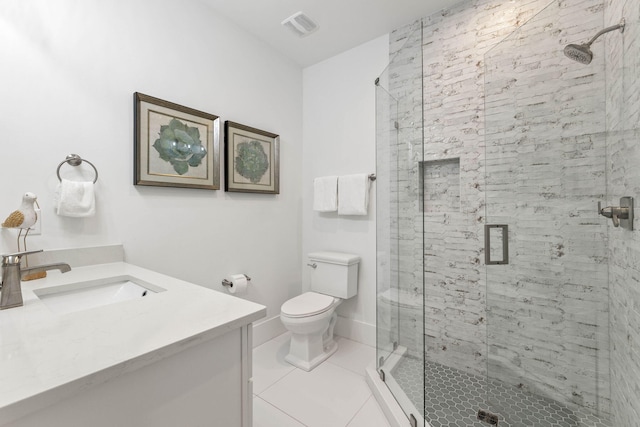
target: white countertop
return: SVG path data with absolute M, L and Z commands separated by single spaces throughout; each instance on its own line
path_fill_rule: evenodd
M 11 421 L 112 378 L 134 370 L 260 319 L 267 314 L 264 306 L 186 282 L 129 264 L 119 262 L 76 268 L 64 274 L 51 270 L 46 278 L 22 283 L 24 306 L 0 311 L 0 424 Z M 154 293 L 140 299 L 121 302 L 66 314 L 55 314 L 33 293 L 34 289 L 112 277 L 130 276 L 163 288 L 165 292 Z

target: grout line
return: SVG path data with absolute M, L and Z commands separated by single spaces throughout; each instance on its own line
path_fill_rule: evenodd
M 303 426 L 305 427 L 309 427 L 309 426 L 291 415 L 280 408 L 274 405 L 270 402 L 257 396 L 255 396 L 259 399 L 277 410 L 298 423 Z
M 348 371 L 359 376 L 363 378 L 367 377 L 366 376 L 364 372 L 360 372 L 344 366 L 340 365 L 341 364 L 331 362 L 328 358 L 326 362 L 336 367 L 338 367 Z M 364 370 L 367 367 L 365 366 L 361 368 Z
M 354 415 L 351 417 L 345 426 L 346 427 L 348 427 L 351 423 L 362 410 L 367 403 L 368 403 L 371 398 L 373 398 L 373 395 L 370 395 L 368 399 L 362 404 L 360 408 L 358 408 Z
M 272 383 L 258 394 L 254 393 L 254 399 L 257 398 L 273 407 L 295 421 L 306 427 L 308 426 L 290 414 L 260 396 L 292 373 L 298 371 L 304 371 L 292 365 L 292 369 Z M 324 362 L 326 362 L 338 369 L 361 377 L 366 386 L 366 377 L 365 373 L 361 373 L 349 368 L 333 362 L 331 360 L 335 354 Z M 344 426 L 330 426 L 333 427 L 347 427 L 358 415 L 363 409 L 366 404 L 375 396 L 370 392 L 367 398 L 355 411 Z M 277 341 L 277 337 L 260 345 L 262 346 L 271 341 Z M 340 337 L 341 340 L 350 341 L 348 338 Z M 353 341 L 357 345 L 361 345 L 366 346 L 366 345 Z M 349 357 L 348 354 L 343 354 L 342 357 Z M 255 350 L 261 346 L 254 348 Z
M 293 372 L 299 369 L 295 367 L 292 369 L 285 374 L 267 387 L 264 390 L 258 394 L 255 395 L 259 396 L 265 392 L 281 381 Z
M 376 357 L 375 352 L 373 358 L 362 366 L 360 371 L 346 367 L 332 361 L 338 352 L 340 352 L 340 342 L 336 341 L 338 342 L 338 351 L 325 361 L 332 364 L 332 365 L 340 367 L 356 374 L 366 379 L 366 368 L 373 360 L 374 362 Z M 357 346 L 364 346 L 370 348 L 374 348 L 363 344 L 343 337 L 339 337 L 341 341 L 345 340 L 353 343 Z

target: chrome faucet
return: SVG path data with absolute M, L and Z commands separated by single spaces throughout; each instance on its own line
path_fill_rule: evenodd
M 21 260 L 22 256 L 35 253 L 42 252 L 42 250 L 31 251 L 21 252 L 6 255 L 2 255 L 2 281 L 0 284 L 0 310 L 5 309 L 22 306 L 23 302 L 21 288 L 21 278 L 28 274 L 43 272 L 48 270 L 57 269 L 64 273 L 70 271 L 71 267 L 65 263 L 58 263 L 48 264 L 21 269 Z

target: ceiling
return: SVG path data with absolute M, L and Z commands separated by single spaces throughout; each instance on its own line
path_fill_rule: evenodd
M 390 32 L 421 17 L 427 16 L 461 1 L 459 0 L 200 0 L 212 8 L 215 12 L 273 47 L 302 67 L 309 66 Z M 319 30 L 301 39 L 280 24 L 284 20 L 300 10 L 319 24 Z

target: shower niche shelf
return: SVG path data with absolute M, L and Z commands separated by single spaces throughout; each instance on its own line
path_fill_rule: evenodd
M 424 212 L 437 213 L 448 213 L 460 211 L 460 158 L 443 159 L 426 161 L 419 162 L 420 171 L 421 199 L 421 208 Z

